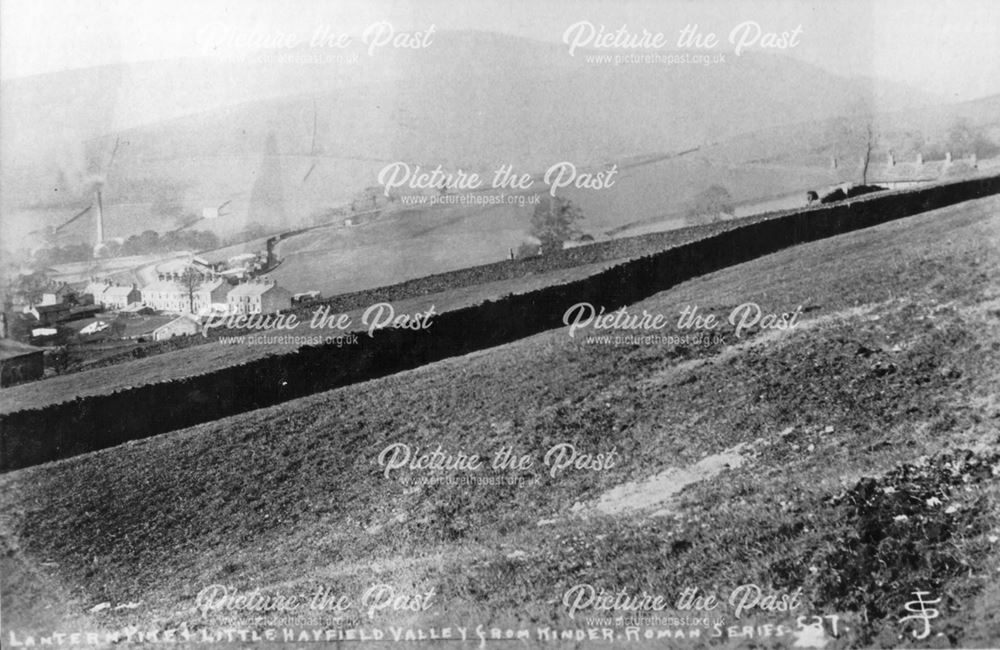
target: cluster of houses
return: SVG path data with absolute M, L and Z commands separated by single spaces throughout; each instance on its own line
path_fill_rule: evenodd
M 115 338 L 158 341 L 198 333 L 203 317 L 213 314 L 264 314 L 288 310 L 295 304 L 305 303 L 320 297 L 316 291 L 294 294 L 267 277 L 253 278 L 232 285 L 226 277 L 211 273 L 160 273 L 156 280 L 144 287 L 93 279 L 80 291 L 62 283 L 54 284 L 42 293 L 37 303 L 24 304 L 16 314 L 0 310 L 0 386 L 7 386 L 42 377 L 44 373 L 43 349 L 13 339 L 14 334 L 8 326 L 11 318 L 27 323 L 31 335 L 23 335 L 26 340 L 35 341 L 57 336 L 60 330 L 74 330 L 83 336 L 110 330 Z M 115 319 L 105 318 L 103 312 L 115 312 Z
M 65 326 L 83 335 L 92 335 L 112 328 L 116 337 L 158 340 L 196 333 L 200 327 L 201 319 L 213 314 L 235 315 L 271 313 L 288 310 L 293 304 L 313 298 L 312 294 L 293 294 L 266 277 L 254 278 L 234 284 L 228 279 L 212 272 L 182 273 L 159 273 L 156 280 L 141 288 L 132 283 L 119 283 L 94 278 L 80 291 L 65 284 L 55 285 L 42 294 L 38 303 L 23 305 L 20 317 L 29 319 L 31 340 L 40 340 L 58 336 L 59 328 Z M 142 318 L 117 318 L 112 322 L 102 316 L 102 312 L 113 312 L 120 316 L 142 316 Z
M 144 308 L 181 315 L 188 314 L 201 317 L 213 314 L 250 314 L 271 313 L 291 308 L 292 293 L 276 284 L 274 280 L 266 278 L 254 278 L 232 286 L 227 280 L 211 275 L 205 275 L 193 281 L 177 273 L 161 274 L 155 281 L 140 289 L 134 284 L 117 284 L 107 281 L 93 280 L 84 288 L 83 293 L 92 298 L 94 304 L 110 311 L 124 311 Z

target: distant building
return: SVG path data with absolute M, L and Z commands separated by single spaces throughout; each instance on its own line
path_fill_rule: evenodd
M 152 338 L 157 341 L 169 339 L 178 336 L 186 336 L 196 334 L 200 328 L 200 324 L 195 318 L 188 314 L 184 314 L 156 328 L 152 333 Z
M 44 374 L 44 368 L 43 349 L 31 346 L 8 339 L 0 339 L 0 387 L 5 387 L 26 381 L 40 379 Z
M 71 308 L 69 313 L 64 320 L 69 321 L 79 320 L 96 316 L 102 309 L 102 307 L 98 305 L 78 305 Z
M 229 291 L 227 298 L 230 314 L 251 314 L 272 313 L 282 310 L 287 310 L 291 308 L 291 292 L 281 287 L 277 286 L 273 280 L 261 279 L 256 279 L 238 285 Z
M 142 295 L 133 283 L 128 285 L 112 286 L 106 289 L 101 296 L 100 303 L 104 308 L 114 310 L 120 310 L 125 308 L 129 305 L 141 301 Z
M 292 304 L 300 304 L 312 302 L 321 299 L 321 292 L 317 290 L 311 290 L 305 292 L 295 293 L 292 297 Z
M 947 152 L 943 160 L 924 161 L 922 154 L 917 153 L 914 162 L 903 162 L 897 161 L 893 153 L 889 152 L 885 165 L 882 169 L 875 169 L 869 174 L 868 183 L 878 185 L 893 190 L 919 186 L 939 181 L 947 177 L 960 176 L 973 171 L 978 168 L 978 162 L 975 155 L 963 160 L 953 160 L 951 152 Z
M 42 305 L 52 305 L 65 302 L 69 302 L 71 298 L 75 296 L 75 291 L 65 284 L 62 284 L 57 287 L 43 292 L 40 303 Z
M 72 306 L 67 303 L 58 303 L 58 304 L 29 306 L 24 309 L 24 313 L 33 316 L 38 323 L 43 326 L 51 326 L 68 319 L 72 310 Z
M 144 305 L 156 310 L 181 314 L 186 313 L 205 314 L 222 311 L 228 308 L 227 297 L 230 287 L 227 281 L 218 277 L 206 275 L 198 285 L 189 290 L 180 279 L 179 274 L 161 274 L 158 280 L 141 289 L 141 300 Z
M 161 274 L 158 280 L 142 288 L 141 293 L 141 302 L 146 305 L 156 310 L 178 313 L 184 313 L 190 311 L 190 302 L 188 292 L 174 276 Z
M 117 320 L 119 329 L 118 335 L 123 339 L 137 340 L 141 342 L 151 340 L 154 331 L 158 328 L 174 320 L 177 316 L 169 315 L 157 315 L 147 316 L 131 315 L 131 316 Z
M 86 286 L 82 292 L 84 298 L 83 302 L 90 304 L 101 304 L 101 298 L 106 290 L 113 285 L 109 281 L 103 280 L 92 279 Z
M 210 279 L 205 281 L 196 288 L 193 294 L 193 313 L 203 315 L 215 312 L 225 311 L 227 304 L 227 296 L 230 290 L 230 285 L 224 279 Z

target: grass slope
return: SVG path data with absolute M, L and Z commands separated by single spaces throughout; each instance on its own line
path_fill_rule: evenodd
M 284 593 L 307 592 L 322 584 L 352 595 L 379 581 L 410 591 L 437 590 L 431 609 L 418 614 L 349 612 L 365 625 L 434 624 L 580 627 L 561 604 L 564 590 L 575 584 L 675 596 L 686 586 L 724 595 L 748 582 L 786 592 L 802 587 L 802 607 L 794 613 L 717 613 L 729 625 L 782 622 L 794 627 L 795 615 L 839 615 L 841 637 L 826 647 L 995 645 L 1000 636 L 998 569 L 1000 442 L 1000 199 L 992 197 L 795 248 L 685 283 L 633 307 L 674 316 L 687 304 L 721 316 L 747 300 L 777 312 L 805 307 L 802 327 L 735 338 L 727 325 L 723 342 L 701 347 L 589 344 L 560 330 L 401 374 L 2 477 L 4 625 L 27 629 L 51 625 L 53 606 L 79 616 L 96 603 L 142 602 L 139 608 L 89 615 L 93 626 L 206 624 L 192 608 L 198 591 L 212 582 Z M 489 455 L 507 446 L 537 459 L 517 486 L 410 485 L 383 477 L 376 458 L 386 444 Z M 617 485 L 692 466 L 708 456 L 736 448 L 744 460 L 711 480 L 694 483 L 655 509 L 587 516 L 587 505 Z M 552 478 L 539 461 L 549 446 L 569 442 L 590 454 L 616 449 L 621 461 L 607 471 L 568 470 Z M 943 598 L 932 638 L 915 643 L 898 621 L 916 587 Z M 792 643 L 788 636 L 760 640 L 764 646 Z M 28 571 L 47 580 L 16 580 Z M 759 641 L 729 638 L 734 647 Z

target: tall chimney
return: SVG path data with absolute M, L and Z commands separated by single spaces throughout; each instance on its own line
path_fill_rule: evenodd
M 97 211 L 96 214 L 96 239 L 95 246 L 103 243 L 104 236 L 103 233 L 103 213 L 102 198 L 100 189 L 95 190 Z

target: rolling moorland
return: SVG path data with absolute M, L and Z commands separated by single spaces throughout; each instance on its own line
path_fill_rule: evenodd
M 724 339 L 705 346 L 593 344 L 560 328 L 500 347 L 127 445 L 1 476 L 4 620 L 11 628 L 42 631 L 74 624 L 88 628 L 213 626 L 192 608 L 198 591 L 212 583 L 290 593 L 325 585 L 351 595 L 378 581 L 436 595 L 427 612 L 349 614 L 366 627 L 396 624 L 579 628 L 587 625 L 579 614 L 571 621 L 560 601 L 573 584 L 676 596 L 685 586 L 722 594 L 748 582 L 786 592 L 802 588 L 800 615 L 839 615 L 838 637 L 827 648 L 907 645 L 985 647 L 999 637 L 1000 418 L 1000 198 L 986 198 L 790 249 L 683 283 L 632 307 L 671 316 L 690 304 L 721 317 L 748 300 L 776 313 L 804 309 L 800 327 L 736 337 L 728 325 L 717 331 Z M 520 485 L 410 485 L 421 473 L 404 470 L 386 479 L 376 459 L 382 449 L 394 443 L 488 456 L 506 446 L 537 458 Z M 587 453 L 617 452 L 621 461 L 604 471 L 568 470 L 552 477 L 539 461 L 547 448 L 569 442 Z M 899 620 L 915 588 L 942 598 L 932 638 L 916 643 Z M 726 609 L 725 624 L 794 623 L 794 614 L 752 612 L 737 618 Z M 101 613 L 87 613 L 100 602 L 113 605 Z M 758 642 L 731 638 L 730 647 Z M 706 638 L 681 643 L 708 646 Z

